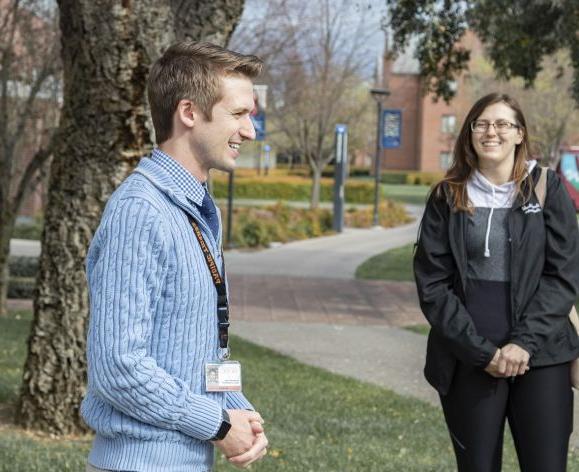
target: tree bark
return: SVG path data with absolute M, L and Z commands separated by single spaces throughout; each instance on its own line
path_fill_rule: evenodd
M 0 214 L 2 217 L 3 224 L 0 228 L 0 317 L 6 316 L 7 312 L 7 298 L 9 279 L 9 269 L 8 262 L 9 258 L 10 240 L 15 218 L 9 208 L 2 208 L 3 205 L 0 204 Z
M 37 297 L 34 303 L 34 319 L 29 342 L 21 395 L 16 420 L 21 425 L 58 435 L 83 432 L 87 430 L 80 416 L 79 407 L 85 391 L 86 377 L 85 340 L 88 317 L 88 296 L 85 278 L 84 263 L 89 243 L 98 224 L 104 205 L 111 193 L 152 145 L 152 134 L 146 102 L 146 80 L 150 65 L 170 43 L 179 38 L 205 39 L 209 37 L 215 42 L 224 42 L 235 27 L 243 8 L 243 0 L 163 0 L 59 0 L 64 74 L 64 104 L 52 164 L 39 270 Z
M 320 197 L 321 180 L 322 172 L 322 168 L 312 166 L 313 179 L 312 182 L 311 206 L 311 209 L 316 209 L 319 207 Z

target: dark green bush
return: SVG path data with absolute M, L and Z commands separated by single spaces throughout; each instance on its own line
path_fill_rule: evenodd
M 406 172 L 383 172 L 381 176 L 381 182 L 385 184 L 407 184 L 407 176 Z
M 26 277 L 35 278 L 37 274 L 38 270 L 38 257 L 18 256 L 11 256 L 9 259 L 9 273 L 11 277 Z
M 14 228 L 12 238 L 19 239 L 40 240 L 42 235 L 43 226 L 42 222 L 38 221 L 33 223 L 27 223 L 17 224 Z
M 34 297 L 34 293 L 36 284 L 36 279 L 28 277 L 10 277 L 8 287 L 8 298 L 19 299 L 31 299 Z
M 349 172 L 349 176 L 352 177 L 368 177 L 371 175 L 370 170 L 369 168 L 361 167 L 350 167 Z

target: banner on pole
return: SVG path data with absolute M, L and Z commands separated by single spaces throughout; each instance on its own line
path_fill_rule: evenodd
M 400 109 L 384 109 L 382 112 L 382 148 L 387 149 L 398 148 L 401 144 L 402 113 Z

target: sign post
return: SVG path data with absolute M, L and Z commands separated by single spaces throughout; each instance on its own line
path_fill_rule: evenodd
M 344 223 L 344 210 L 345 194 L 344 190 L 346 177 L 348 155 L 347 154 L 347 125 L 343 124 L 337 124 L 335 128 L 335 159 L 333 217 L 333 229 L 337 232 L 342 232 Z
M 375 182 L 374 195 L 374 202 L 373 223 L 374 227 L 379 225 L 379 209 L 381 185 L 381 163 L 382 141 L 382 129 L 383 101 L 390 95 L 390 91 L 380 88 L 370 89 L 371 95 L 377 104 L 377 124 L 376 147 L 376 151 L 374 173 Z

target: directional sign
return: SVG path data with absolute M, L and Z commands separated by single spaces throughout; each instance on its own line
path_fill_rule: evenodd
M 402 111 L 398 109 L 386 109 L 382 111 L 382 148 L 400 148 L 401 142 Z

